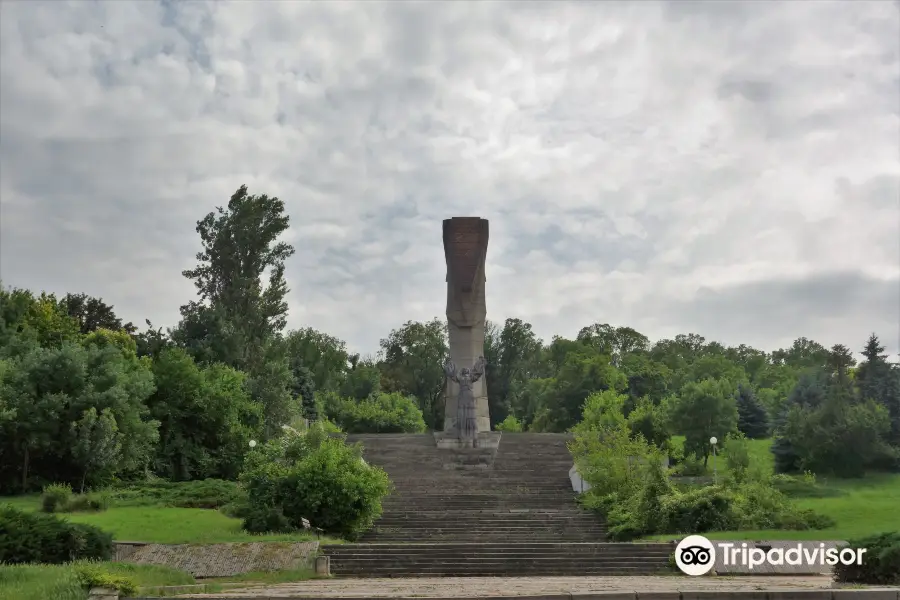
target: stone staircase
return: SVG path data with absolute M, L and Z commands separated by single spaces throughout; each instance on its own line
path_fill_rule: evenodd
M 432 434 L 348 435 L 348 442 L 361 442 L 366 460 L 387 470 L 396 491 L 384 501 L 384 516 L 355 544 L 322 546 L 324 553 L 330 556 L 334 575 L 379 577 L 416 576 L 603 575 L 649 574 L 665 569 L 672 549 L 668 544 L 619 544 L 606 542 L 606 527 L 595 515 L 577 506 L 568 475 L 572 462 L 567 446 L 568 434 L 503 433 L 499 448 L 490 467 L 461 470 L 448 463 L 448 452 L 437 449 Z

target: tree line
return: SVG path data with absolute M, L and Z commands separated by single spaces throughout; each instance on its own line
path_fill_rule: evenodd
M 89 486 L 150 473 L 172 480 L 237 477 L 251 439 L 269 440 L 299 420 L 329 419 L 346 430 L 418 431 L 443 427 L 444 360 L 449 355 L 445 321 L 406 322 L 388 333 L 371 356 L 352 354 L 342 340 L 311 328 L 286 330 L 288 287 L 284 267 L 295 248 L 279 240 L 290 224 L 281 199 L 251 194 L 242 185 L 228 202 L 196 223 L 202 247 L 195 268 L 182 273 L 196 285 L 197 298 L 181 307 L 181 320 L 167 331 L 147 321 L 143 330 L 122 321 L 108 303 L 80 292 L 57 296 L 13 288 L 0 289 L 0 492 L 37 489 L 50 481 Z M 484 351 L 492 427 L 554 432 L 569 430 L 581 421 L 588 398 L 604 391 L 621 398 L 623 413 L 663 443 L 673 433 L 686 436 L 685 452 L 705 460 L 709 437 L 740 430 L 749 437 L 773 437 L 777 464 L 782 471 L 828 469 L 850 474 L 870 468 L 896 468 L 900 436 L 900 367 L 889 359 L 875 333 L 862 346 L 863 361 L 857 363 L 847 345 L 825 346 L 801 337 L 788 348 L 768 352 L 744 345 L 728 347 L 692 333 L 654 342 L 633 328 L 598 323 L 582 328 L 574 339 L 541 340 L 525 320 L 511 318 L 487 325 Z

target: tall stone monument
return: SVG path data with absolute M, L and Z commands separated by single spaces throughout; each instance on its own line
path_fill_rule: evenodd
M 474 369 L 484 351 L 486 307 L 485 298 L 485 262 L 488 243 L 488 220 L 476 217 L 455 217 L 443 221 L 443 240 L 447 270 L 447 314 L 449 334 L 450 362 L 458 369 Z M 490 432 L 490 423 L 486 382 L 483 376 L 472 383 L 472 391 L 475 401 L 475 414 L 478 434 Z M 461 430 L 457 421 L 457 403 L 459 396 L 459 385 L 449 376 L 445 393 L 445 434 L 455 433 Z

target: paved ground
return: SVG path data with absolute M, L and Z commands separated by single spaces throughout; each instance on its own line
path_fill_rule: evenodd
M 464 578 L 350 579 L 316 580 L 294 583 L 231 589 L 222 594 L 200 594 L 185 596 L 190 598 L 243 597 L 247 598 L 260 597 L 271 599 L 306 595 L 319 598 L 418 598 L 519 596 L 561 593 L 579 593 L 609 591 L 642 592 L 665 591 L 691 591 L 786 590 L 831 588 L 831 578 L 822 576 L 727 576 L 691 578 L 678 576 L 636 576 L 632 577 L 530 577 L 502 578 L 480 577 Z

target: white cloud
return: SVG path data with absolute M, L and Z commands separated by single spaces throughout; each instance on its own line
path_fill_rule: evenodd
M 654 338 L 691 330 L 726 343 L 748 342 L 770 350 L 801 336 L 858 347 L 874 329 L 892 352 L 900 351 L 900 23 L 897 2 L 690 2 L 669 3 L 203 2 L 8 2 L 0 4 L 0 273 L 6 285 L 101 295 L 128 319 L 172 325 L 194 289 L 179 273 L 192 265 L 198 242 L 193 224 L 241 186 L 284 199 L 293 222 L 289 238 L 299 251 L 289 262 L 291 326 L 313 325 L 368 353 L 393 326 L 442 314 L 445 300 L 441 219 L 474 214 L 491 220 L 488 274 L 488 317 L 530 319 L 542 336 L 570 335 L 594 321 L 631 325 Z

